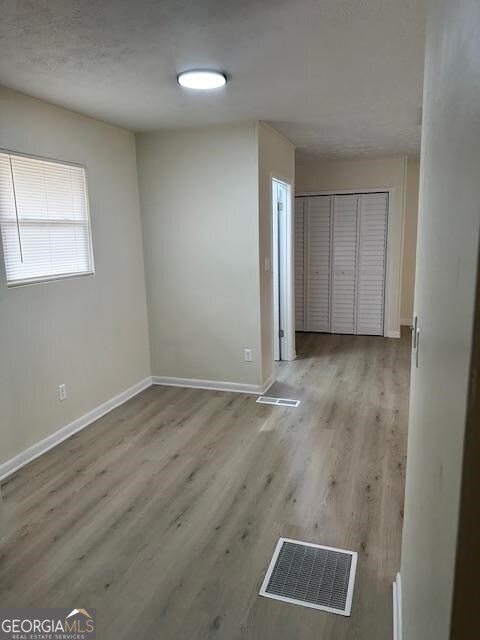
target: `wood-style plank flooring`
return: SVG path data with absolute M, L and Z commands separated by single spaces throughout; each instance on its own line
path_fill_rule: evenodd
M 341 640 L 345 639 L 388 640 L 392 637 L 391 583 L 399 567 L 404 485 L 410 351 L 409 337 L 398 340 L 373 337 L 298 334 L 296 362 L 278 364 L 278 381 L 269 393 L 302 400 L 297 409 L 259 405 L 251 395 L 162 387 L 151 387 L 3 482 L 4 511 L 12 528 L 0 550 L 0 606 L 93 607 L 97 609 L 98 639 L 221 640 Z M 359 551 L 359 563 L 351 618 L 346 618 L 257 596 L 277 539 L 282 536 Z

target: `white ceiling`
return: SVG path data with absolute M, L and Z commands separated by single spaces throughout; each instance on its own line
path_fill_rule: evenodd
M 0 0 L 0 84 L 48 101 L 136 131 L 253 119 L 265 120 L 296 144 L 301 158 L 353 155 L 418 154 L 420 138 L 419 118 L 422 95 L 424 36 L 423 0 L 22 0 Z M 176 72 L 190 67 L 213 67 L 223 69 L 232 76 L 226 88 L 207 95 L 181 90 L 176 83 Z

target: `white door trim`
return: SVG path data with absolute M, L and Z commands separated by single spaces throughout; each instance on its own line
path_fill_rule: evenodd
M 275 173 L 270 173 L 270 180 L 271 187 L 270 191 L 271 203 L 270 209 L 272 216 L 273 210 L 273 181 L 279 182 L 285 185 L 287 194 L 286 201 L 287 205 L 285 214 L 286 226 L 286 243 L 284 271 L 285 276 L 282 283 L 280 281 L 280 294 L 284 303 L 283 306 L 282 323 L 284 326 L 284 337 L 282 340 L 282 360 L 294 360 L 296 356 L 295 351 L 295 314 L 294 279 L 294 230 L 293 201 L 294 195 L 292 185 L 283 177 Z M 272 317 L 273 334 L 275 330 L 273 323 L 273 312 Z M 273 250 L 272 252 L 272 267 L 273 265 Z M 273 227 L 271 236 L 273 239 Z M 274 288 L 272 285 L 272 290 L 274 293 Z
M 281 325 L 280 310 L 280 299 L 281 295 L 279 266 L 280 262 L 279 236 L 280 232 L 279 223 L 279 217 L 275 207 L 277 201 L 278 203 L 277 190 L 277 182 L 272 178 L 271 184 L 271 252 L 272 290 L 273 332 L 272 330 L 273 348 L 273 357 L 274 361 L 280 361 L 280 346 L 281 340 L 278 335 L 278 330 Z
M 393 583 L 393 640 L 402 640 L 402 592 L 401 577 L 400 573 L 396 573 L 396 579 Z
M 334 190 L 314 191 L 296 192 L 294 197 L 324 196 L 345 195 L 367 194 L 374 193 L 393 193 L 395 190 L 395 188 L 389 187 L 379 187 L 377 188 L 349 189 L 347 190 Z

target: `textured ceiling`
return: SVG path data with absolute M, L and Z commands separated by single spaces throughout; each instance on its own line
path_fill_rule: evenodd
M 0 0 L 0 84 L 48 101 L 133 130 L 143 130 L 189 126 L 252 119 L 265 120 L 296 144 L 301 158 L 349 155 L 418 154 L 420 138 L 419 120 L 422 91 L 424 36 L 423 0 Z M 211 66 L 226 70 L 232 77 L 226 88 L 207 95 L 182 91 L 176 84 L 176 72 L 186 68 Z

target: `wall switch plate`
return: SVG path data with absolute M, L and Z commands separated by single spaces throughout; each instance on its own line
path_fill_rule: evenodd
M 58 388 L 58 396 L 60 401 L 64 401 L 67 397 L 67 393 L 66 384 L 60 384 Z
M 244 349 L 244 360 L 247 362 L 252 362 L 253 360 L 253 356 L 252 349 Z

